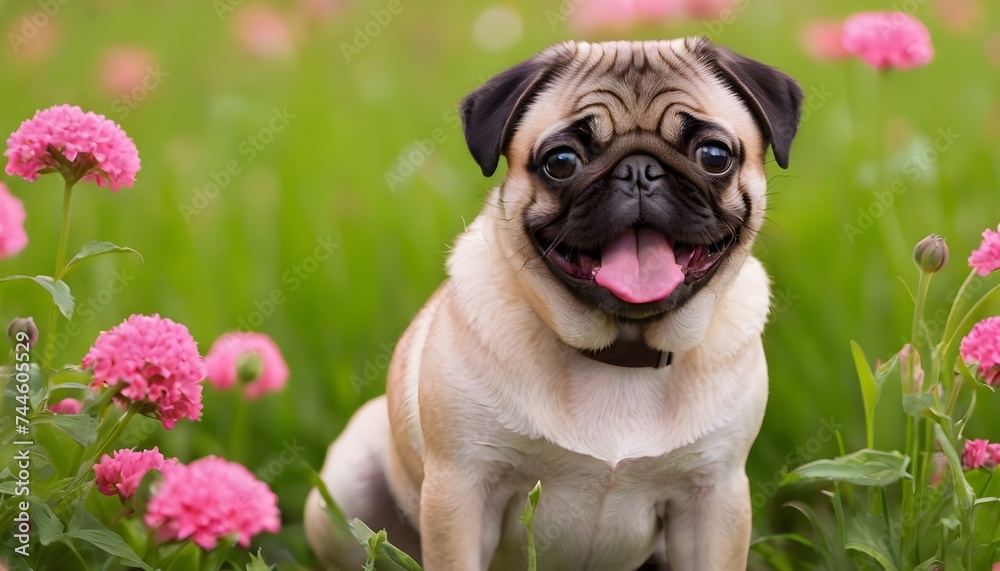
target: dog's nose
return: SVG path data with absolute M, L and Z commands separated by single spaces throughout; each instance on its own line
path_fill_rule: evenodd
M 659 161 L 651 156 L 643 154 L 639 154 L 629 156 L 622 160 L 615 168 L 612 173 L 613 178 L 630 182 L 633 186 L 637 186 L 643 189 L 649 186 L 649 183 L 665 175 L 665 170 Z

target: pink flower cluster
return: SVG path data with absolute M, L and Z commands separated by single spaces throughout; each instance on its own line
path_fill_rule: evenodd
M 934 51 L 929 32 L 922 22 L 911 14 L 900 12 L 863 12 L 851 16 L 845 20 L 841 39 L 844 49 L 877 69 L 886 69 L 890 68 L 907 69 L 925 65 L 933 59 Z
M 162 470 L 177 464 L 176 458 L 166 459 L 155 446 L 152 450 L 138 452 L 128 449 L 124 449 L 114 452 L 113 456 L 103 455 L 100 461 L 94 467 L 98 489 L 104 495 L 118 495 L 123 499 L 132 498 L 146 473 L 152 469 Z
M 271 338 L 265 334 L 250 332 L 234 332 L 223 335 L 213 345 L 205 359 L 207 378 L 217 388 L 224 391 L 235 384 L 239 376 L 240 360 L 248 356 L 255 355 L 262 361 L 259 373 L 247 384 L 245 394 L 248 399 L 255 399 L 266 393 L 280 390 L 286 385 L 289 374 L 289 370 L 280 350 Z
M 273 533 L 280 530 L 280 515 L 277 505 L 277 497 L 266 484 L 260 481 L 244 466 L 212 456 L 193 461 L 190 465 L 179 465 L 167 471 L 148 505 L 144 520 L 146 525 L 157 530 L 157 538 L 162 541 L 184 540 L 189 538 L 204 549 L 211 550 L 216 546 L 219 539 L 227 535 L 236 534 L 240 545 L 246 548 L 254 535 L 264 531 Z
M 131 187 L 140 168 L 140 162 L 137 149 L 131 138 L 114 122 L 92 112 L 83 112 L 80 107 L 63 104 L 39 111 L 30 120 L 25 120 L 7 140 L 7 149 L 4 154 L 8 159 L 6 174 L 20 176 L 29 181 L 34 181 L 42 174 L 60 169 L 60 163 L 51 151 L 56 151 L 76 169 L 86 168 L 81 179 L 92 180 L 99 186 L 108 185 L 112 191 L 118 191 L 122 187 Z
M 807 27 L 802 37 L 802 43 L 812 57 L 820 61 L 838 61 L 846 59 L 851 55 L 843 46 L 842 42 L 843 30 L 843 22 L 838 20 L 821 20 L 813 23 Z
M 259 481 L 245 466 L 212 455 L 183 466 L 176 458 L 166 458 L 155 448 L 139 452 L 128 449 L 118 450 L 111 456 L 105 455 L 94 468 L 97 487 L 102 494 L 120 496 L 123 500 L 132 498 L 145 475 L 154 469 L 162 471 L 162 479 L 152 487 L 152 496 L 146 508 L 144 523 L 155 531 L 159 541 L 182 541 L 189 539 L 207 550 L 213 549 L 221 538 L 236 533 L 240 545 L 247 547 L 252 537 L 264 531 L 274 533 L 280 530 L 280 513 L 277 506 L 277 497 L 264 482 Z
M 570 17 L 573 26 L 583 32 L 606 28 L 627 28 L 632 26 L 657 24 L 672 19 L 699 18 L 704 19 L 721 19 L 725 13 L 732 13 L 734 0 L 587 0 L 577 4 L 575 10 Z
M 205 368 L 196 343 L 185 326 L 159 316 L 133 315 L 111 330 L 101 333 L 82 362 L 82 366 L 93 370 L 92 389 L 122 385 L 119 397 L 130 403 L 146 403 L 142 412 L 160 419 L 166 429 L 172 429 L 178 419 L 186 418 L 199 421 L 202 407 L 202 380 L 205 376 Z
M 977 274 L 984 277 L 988 275 L 992 272 L 1000 268 L 1000 226 L 999 224 L 996 231 L 987 228 L 982 235 L 982 241 L 980 247 L 972 252 L 968 260 L 970 267 L 976 270 Z
M 27 244 L 28 238 L 24 228 L 26 213 L 22 201 L 12 195 L 4 184 L 0 182 L 0 258 L 10 257 L 20 252 Z
M 1000 463 L 1000 443 L 991 443 L 987 440 L 981 439 L 972 439 L 965 442 L 961 460 L 963 469 L 968 470 L 983 468 L 990 470 L 995 469 Z
M 972 329 L 963 339 L 960 346 L 960 353 L 963 360 L 967 363 L 976 363 L 987 384 L 992 385 L 1000 385 L 1000 317 L 989 317 L 976 324 Z
M 908 69 L 925 65 L 933 59 L 934 51 L 929 31 L 920 20 L 905 12 L 861 12 L 851 16 L 842 22 L 830 21 L 815 22 L 807 31 L 804 42 L 807 49 L 815 58 L 824 61 L 839 61 L 852 55 L 858 57 L 871 66 L 881 70 L 892 68 Z
M 48 406 L 49 411 L 55 414 L 78 414 L 81 412 L 83 405 L 81 401 L 73 398 L 65 398 Z

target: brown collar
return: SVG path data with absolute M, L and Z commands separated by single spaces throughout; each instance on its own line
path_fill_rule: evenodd
M 581 350 L 582 355 L 603 363 L 615 366 L 634 368 L 663 368 L 670 365 L 672 361 L 672 352 L 665 352 L 650 348 L 642 339 L 631 341 L 617 341 L 608 347 L 599 351 Z

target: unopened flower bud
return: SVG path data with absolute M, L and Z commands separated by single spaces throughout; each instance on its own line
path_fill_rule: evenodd
M 925 375 L 925 373 L 921 365 L 921 361 L 919 353 L 913 349 L 911 345 L 907 344 L 898 353 L 904 379 L 910 374 L 912 365 L 912 373 L 913 389 L 915 393 L 921 392 Z M 914 355 L 913 362 L 911 366 L 911 353 Z
M 249 352 L 242 355 L 237 362 L 237 374 L 238 380 L 242 383 L 250 382 L 258 378 L 262 373 L 264 364 L 262 357 L 257 353 L 253 352 Z
M 946 266 L 949 258 L 949 251 L 944 238 L 936 234 L 932 234 L 919 242 L 914 249 L 913 258 L 915 263 L 920 270 L 927 273 L 934 273 L 939 271 Z
M 20 317 L 12 320 L 8 327 L 8 336 L 12 344 L 14 345 L 27 343 L 30 349 L 37 341 L 39 334 L 37 327 L 32 317 Z

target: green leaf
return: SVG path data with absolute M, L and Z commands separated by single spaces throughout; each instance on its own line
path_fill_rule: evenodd
M 14 551 L 13 547 L 0 542 L 0 561 L 4 561 L 8 567 L 10 571 L 36 571 L 28 563 L 29 559 L 19 553 Z
M 55 304 L 59 309 L 63 316 L 68 320 L 72 319 L 75 302 L 68 285 L 61 280 L 55 280 L 49 276 L 41 275 L 35 276 L 14 275 L 0 279 L 0 282 L 19 280 L 29 280 L 34 282 L 50 293 Z
M 177 546 L 165 546 L 160 548 L 158 552 L 160 560 L 168 562 L 164 571 L 188 571 L 196 569 L 202 569 L 204 551 L 197 545 L 192 542 L 188 542 Z
M 932 394 L 905 394 L 902 398 L 903 410 L 912 417 L 918 417 L 925 415 L 935 419 L 943 416 L 939 411 L 935 410 L 936 405 Z
M 85 541 L 133 566 L 142 568 L 148 571 L 152 571 L 151 567 L 145 563 L 119 535 L 111 531 L 100 521 L 85 508 L 85 498 L 81 497 L 73 516 L 71 517 L 68 530 L 59 536 L 58 539 L 67 543 L 74 539 Z
M 59 390 L 85 390 L 89 391 L 93 390 L 87 384 L 72 382 L 62 382 L 64 383 L 53 384 L 50 389 L 50 393 Z
M 45 501 L 38 497 L 30 496 L 31 510 L 31 516 L 38 533 L 39 542 L 44 546 L 48 545 L 59 538 L 64 529 L 62 522 L 61 522 Z
M 238 532 L 233 532 L 220 538 L 217 546 L 206 555 L 205 562 L 200 568 L 215 571 L 219 571 L 226 560 L 228 553 L 237 542 L 239 538 Z
M 519 518 L 525 527 L 526 532 L 528 567 L 528 571 L 537 571 L 537 554 L 534 540 L 533 527 L 534 514 L 540 497 L 541 489 L 540 479 L 528 494 L 526 505 L 523 515 Z
M 257 554 L 249 554 L 251 562 L 246 565 L 246 571 L 271 571 L 276 567 L 267 565 L 259 548 Z
M 877 450 L 865 449 L 833 459 L 824 459 L 805 464 L 787 475 L 782 485 L 802 481 L 834 481 L 866 486 L 886 486 L 908 476 L 905 469 L 911 459 L 897 451 L 888 452 Z
M 848 532 L 845 549 L 859 552 L 864 554 L 876 561 L 885 571 L 898 571 L 892 552 L 886 547 L 891 545 L 894 540 L 889 529 L 886 529 L 881 518 L 860 516 L 852 518 L 852 525 Z
M 874 447 L 874 412 L 879 396 L 879 386 L 875 380 L 862 349 L 853 339 L 850 344 L 861 388 L 865 412 L 866 440 L 868 448 Z
M 956 358 L 956 367 L 963 379 L 973 386 L 983 387 L 988 389 L 992 392 L 996 392 L 996 388 L 993 386 L 986 383 L 983 377 L 979 375 L 979 369 L 978 364 L 974 364 L 976 371 L 974 372 L 963 359 L 960 353 Z
M 789 507 L 794 509 L 805 515 L 813 527 L 820 544 L 816 548 L 817 552 L 823 557 L 827 566 L 827 569 L 832 570 L 836 569 L 833 559 L 831 548 L 825 532 L 814 512 L 811 507 L 803 503 L 794 501 L 784 504 L 785 507 Z
M 5 481 L 0 482 L 0 495 L 5 495 L 14 496 L 16 488 L 16 481 L 12 479 L 8 479 Z M 5 479 L 10 477 L 9 472 L 5 472 L 5 473 L 1 475 L 5 477 Z
M 34 424 L 50 424 L 60 429 L 82 446 L 88 446 L 96 441 L 97 433 L 99 424 L 96 418 L 85 414 L 43 414 L 31 419 Z
M 966 479 L 964 473 L 959 455 L 953 445 L 951 440 L 940 424 L 934 424 L 935 437 L 947 459 L 949 463 L 955 484 L 955 493 L 958 499 L 961 510 L 967 510 L 971 507 L 976 495 L 974 491 Z
M 755 545 L 770 542 L 794 541 L 811 549 L 817 550 L 816 546 L 813 542 L 798 534 L 794 533 L 783 533 L 781 534 L 777 534 L 762 536 L 756 539 L 751 542 L 751 548 Z
M 133 254 L 139 257 L 140 261 L 144 261 L 140 253 L 132 248 L 119 246 L 113 243 L 105 241 L 90 241 L 82 247 L 80 251 L 69 261 L 63 269 L 62 274 L 64 276 L 83 260 L 107 254 L 118 253 L 128 253 Z
M 956 368 L 964 379 L 974 386 L 979 383 L 964 360 L 961 354 L 956 356 Z
M 311 484 L 316 487 L 325 503 L 325 509 L 332 524 L 336 527 L 346 527 L 350 526 L 338 504 L 333 499 L 325 483 L 317 472 L 309 466 L 307 474 Z
M 120 536 L 105 528 L 103 529 L 82 529 L 67 531 L 57 538 L 66 542 L 72 539 L 79 539 L 87 542 L 133 566 L 141 567 L 147 571 L 153 571 L 153 568 L 146 564 L 124 541 Z
M 358 541 L 367 548 L 372 546 L 378 552 L 369 554 L 385 557 L 406 571 L 423 571 L 422 567 L 408 555 L 388 542 L 384 530 L 380 530 L 377 534 L 359 519 L 355 518 L 350 524 L 352 532 Z

